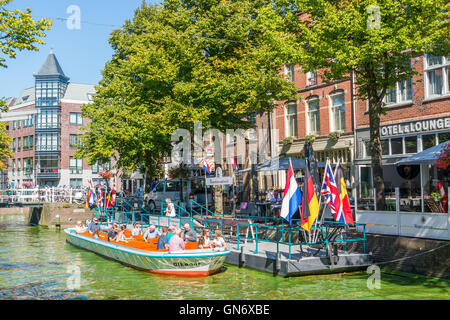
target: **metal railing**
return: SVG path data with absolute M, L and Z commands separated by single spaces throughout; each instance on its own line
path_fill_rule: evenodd
M 0 190 L 0 203 L 16 204 L 25 203 L 40 203 L 45 202 L 54 203 L 58 202 L 82 204 L 86 202 L 87 188 L 83 189 L 66 187 L 48 187 L 46 188 L 33 188 L 11 189 L 6 189 Z

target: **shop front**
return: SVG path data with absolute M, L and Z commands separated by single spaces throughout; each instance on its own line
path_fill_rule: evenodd
M 368 223 L 374 232 L 392 234 L 424 237 L 449 239 L 449 208 L 447 200 L 450 189 L 450 178 L 448 170 L 439 169 L 433 161 L 407 161 L 405 160 L 426 152 L 450 139 L 450 117 L 437 118 L 403 122 L 382 126 L 380 130 L 383 156 L 383 175 L 385 187 L 384 191 L 386 206 L 383 211 L 377 210 L 374 194 L 376 194 L 373 183 L 370 155 L 368 151 L 368 146 L 370 134 L 368 129 L 357 130 L 357 157 L 355 161 L 357 200 L 357 215 L 359 223 Z

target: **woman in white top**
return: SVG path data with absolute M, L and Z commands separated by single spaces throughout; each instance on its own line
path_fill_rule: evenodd
M 222 236 L 222 232 L 219 230 L 215 230 L 215 239 L 211 242 L 213 243 L 215 248 L 218 249 L 226 249 L 227 247 L 227 246 Z
M 83 226 L 81 221 L 77 221 L 77 224 L 75 228 L 75 232 L 78 233 L 82 233 L 86 232 L 86 227 Z
M 211 243 L 209 237 L 209 230 L 210 229 L 204 228 L 201 236 L 199 240 L 199 248 L 203 249 L 206 248 L 210 248 Z
M 170 198 L 167 198 L 166 201 L 167 207 L 165 211 L 165 215 L 169 217 L 174 217 L 176 216 L 174 204 L 172 203 Z
M 133 236 L 139 236 L 141 233 L 141 229 L 140 231 L 139 225 L 140 224 L 136 223 L 135 222 L 134 227 L 131 234 Z

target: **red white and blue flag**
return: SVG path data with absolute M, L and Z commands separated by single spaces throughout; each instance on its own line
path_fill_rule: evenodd
M 330 207 L 332 213 L 335 220 L 340 222 L 345 223 L 345 218 L 343 213 L 341 200 L 338 188 L 337 186 L 331 170 L 331 166 L 329 165 L 329 161 L 327 161 L 325 172 L 324 183 L 322 187 L 321 194 L 326 197 L 327 203 Z
M 103 207 L 104 203 L 103 205 L 103 195 L 101 186 L 99 184 L 98 189 L 98 203 L 99 207 Z
M 203 169 L 209 174 L 211 174 L 212 171 L 214 171 L 215 164 L 214 163 L 214 159 L 203 159 L 202 164 Z
M 285 189 L 284 192 L 280 216 L 287 220 L 291 226 L 292 222 L 292 218 L 299 208 L 302 201 L 302 197 L 301 192 L 296 182 L 291 162 L 290 162 Z
M 232 167 L 234 171 L 238 171 L 238 168 L 235 160 L 234 157 L 232 159 L 231 157 Z

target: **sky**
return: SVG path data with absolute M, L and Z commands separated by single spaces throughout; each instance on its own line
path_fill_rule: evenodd
M 108 42 L 111 32 L 121 26 L 127 19 L 131 19 L 134 15 L 134 10 L 141 5 L 142 0 L 13 0 L 8 6 L 8 10 L 19 9 L 23 11 L 27 8 L 31 9 L 34 20 L 45 18 L 53 19 L 53 25 L 44 38 L 45 44 L 38 46 L 39 51 L 18 51 L 15 59 L 6 59 L 7 68 L 0 68 L 0 98 L 17 97 L 23 89 L 33 87 L 34 83 L 33 74 L 38 72 L 50 51 L 50 47 L 54 47 L 54 52 L 66 76 L 70 77 L 70 82 L 74 83 L 97 84 L 101 77 L 101 71 L 107 61 L 111 59 L 113 51 Z M 78 6 L 80 14 L 80 28 L 69 28 L 66 20 L 76 13 L 68 10 L 71 6 Z M 147 0 L 147 3 L 160 2 L 157 0 Z

